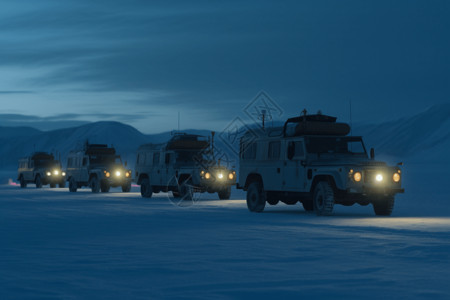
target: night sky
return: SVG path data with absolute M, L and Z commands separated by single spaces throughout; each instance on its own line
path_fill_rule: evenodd
M 305 108 L 312 113 L 318 110 L 338 117 L 343 121 L 349 121 L 349 104 L 351 100 L 354 122 L 378 122 L 416 114 L 435 104 L 450 102 L 450 1 L 379 1 L 335 1 L 59 1 L 3 1 L 0 6 L 0 126 L 32 125 L 44 130 L 102 120 L 125 122 L 146 133 L 152 133 L 176 129 L 178 112 L 181 112 L 181 127 L 222 130 L 236 117 L 247 118 L 244 109 L 262 90 L 283 110 L 273 118 L 280 120 L 298 114 Z

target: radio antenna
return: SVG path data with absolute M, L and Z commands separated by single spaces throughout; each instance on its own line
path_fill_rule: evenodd
M 178 132 L 180 132 L 180 112 L 178 112 Z
M 349 99 L 349 103 L 350 117 L 350 136 L 353 136 L 352 132 L 353 128 L 352 119 L 352 101 L 353 100 Z

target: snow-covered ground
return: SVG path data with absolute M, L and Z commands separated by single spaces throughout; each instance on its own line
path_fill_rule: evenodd
M 375 217 L 371 206 L 336 207 L 332 217 L 319 217 L 305 212 L 299 204 L 292 206 L 283 205 L 269 206 L 260 214 L 247 212 L 244 192 L 233 190 L 233 200 L 219 202 L 216 195 L 203 195 L 195 205 L 182 208 L 172 205 L 164 194 L 157 194 L 153 199 L 142 199 L 136 187 L 131 193 L 124 194 L 115 189 L 109 194 L 92 194 L 87 188 L 73 194 L 66 189 L 48 189 L 37 190 L 30 185 L 27 189 L 4 185 L 0 186 L 0 299 L 32 298 L 47 299 L 81 299 L 114 298 L 118 299 L 183 298 L 208 299 L 235 298 L 332 298 L 379 299 L 450 298 L 450 214 L 448 186 L 448 172 L 445 166 L 422 164 L 406 164 L 403 171 L 406 193 L 397 197 L 393 215 L 389 217 Z

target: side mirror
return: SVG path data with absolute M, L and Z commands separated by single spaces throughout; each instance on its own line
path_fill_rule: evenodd
M 371 148 L 370 151 L 370 157 L 373 161 L 375 158 L 375 152 L 374 148 Z
M 398 164 L 397 162 L 397 166 L 403 166 L 403 162 L 399 162 Z

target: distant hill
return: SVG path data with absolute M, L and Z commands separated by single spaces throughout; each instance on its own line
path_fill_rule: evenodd
M 142 144 L 149 143 L 162 143 L 171 138 L 171 132 L 148 135 L 142 133 L 133 127 L 119 122 L 97 122 L 75 127 L 50 131 L 41 131 L 28 127 L 0 127 L 0 167 L 7 169 L 15 169 L 19 158 L 27 155 L 35 151 L 47 151 L 60 154 L 64 165 L 65 165 L 67 155 L 70 151 L 81 147 L 86 140 L 92 143 L 99 143 L 114 145 L 124 160 L 128 161 L 130 167 L 134 167 L 136 149 Z M 450 157 L 447 153 L 450 149 L 450 104 L 440 104 L 432 107 L 424 112 L 411 117 L 385 123 L 354 126 L 353 135 L 363 135 L 367 148 L 374 147 L 378 158 L 391 158 L 395 160 L 406 160 L 450 162 Z M 216 133 L 216 146 L 229 154 L 228 158 L 236 160 L 231 164 L 237 165 L 236 155 L 225 145 L 224 140 L 220 138 L 221 134 L 227 135 L 227 133 Z M 210 131 L 204 130 L 186 130 L 186 132 L 204 135 L 210 135 Z
M 395 121 L 378 124 L 363 125 L 354 127 L 353 132 L 356 135 L 363 135 L 365 140 L 366 146 L 375 148 L 377 153 L 402 159 L 406 158 L 410 160 L 429 162 L 433 161 L 440 162 L 450 162 L 450 103 L 433 106 L 423 112 L 408 118 L 402 118 Z
M 26 156 L 35 151 L 42 151 L 51 152 L 62 158 L 63 165 L 65 165 L 67 155 L 72 150 L 81 149 L 86 139 L 91 143 L 97 143 L 113 145 L 124 161 L 128 161 L 130 166 L 134 166 L 135 156 L 136 151 L 139 145 L 147 143 L 161 143 L 167 141 L 171 136 L 171 131 L 153 135 L 145 135 L 133 127 L 119 122 L 97 122 L 75 127 L 43 132 L 29 127 L 0 127 L 0 167 L 11 169 L 15 169 L 19 158 Z M 204 134 L 209 134 L 209 131 L 193 130 L 187 130 L 191 133 Z

